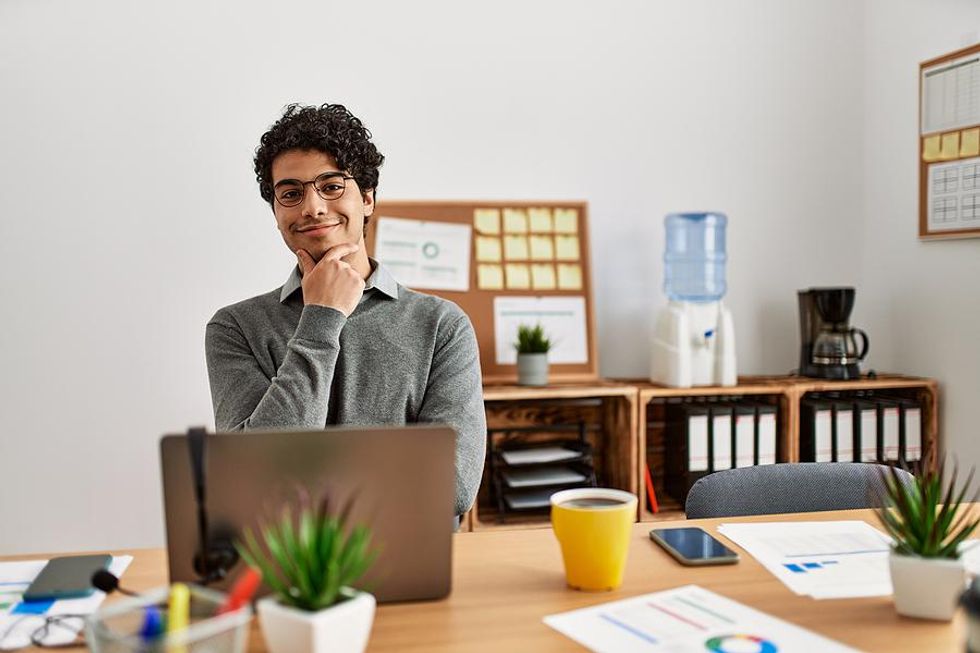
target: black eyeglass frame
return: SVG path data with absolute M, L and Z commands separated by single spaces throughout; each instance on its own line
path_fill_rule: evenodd
M 326 201 L 335 201 L 341 199 L 346 191 L 346 181 L 356 179 L 352 176 L 349 176 L 342 172 L 326 172 L 309 181 L 302 181 L 295 179 L 284 179 L 276 183 L 272 190 L 272 194 L 276 202 L 285 208 L 291 208 L 301 205 L 305 199 L 306 189 L 307 185 L 312 185 L 315 191 L 319 197 Z M 286 183 L 291 184 L 298 184 L 302 186 L 303 191 L 298 200 L 294 203 L 285 203 L 280 199 L 279 195 L 276 191 L 277 188 Z M 317 181 L 328 179 L 340 179 L 343 183 L 343 188 L 339 194 L 334 197 L 324 195 L 317 186 Z

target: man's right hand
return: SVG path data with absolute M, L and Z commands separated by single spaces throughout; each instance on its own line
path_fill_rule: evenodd
M 300 267 L 303 273 L 302 284 L 304 304 L 328 306 L 341 312 L 348 317 L 357 306 L 365 287 L 365 281 L 355 269 L 342 259 L 358 251 L 359 245 L 347 243 L 332 247 L 326 252 L 319 262 L 315 262 L 306 250 L 298 249 L 296 253 Z

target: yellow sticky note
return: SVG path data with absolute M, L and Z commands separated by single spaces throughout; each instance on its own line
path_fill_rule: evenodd
M 519 289 L 524 290 L 530 288 L 530 278 L 528 266 L 525 264 L 508 264 L 505 266 L 506 276 L 506 285 L 507 289 Z
M 942 134 L 940 158 L 942 160 L 952 160 L 958 158 L 959 150 L 959 132 Z
M 528 240 L 526 236 L 504 236 L 504 257 L 508 260 L 526 260 L 529 258 L 528 251 Z
M 959 156 L 962 157 L 980 156 L 980 128 L 974 128 L 961 131 L 961 140 Z
M 476 241 L 476 259 L 480 262 L 497 262 L 501 261 L 501 243 L 499 238 L 483 236 L 477 236 Z
M 578 209 L 570 208 L 556 208 L 554 211 L 554 229 L 556 233 L 571 234 L 577 234 L 578 230 L 577 220 L 578 216 Z
M 925 138 L 923 144 L 923 160 L 927 162 L 936 161 L 940 159 L 941 147 L 941 136 L 937 134 Z
M 567 261 L 579 261 L 579 240 L 577 236 L 557 235 L 555 238 L 556 259 Z
M 500 234 L 500 211 L 497 209 L 485 209 L 475 209 L 474 214 L 474 227 L 478 232 L 486 234 Z
M 549 261 L 554 259 L 554 252 L 553 241 L 550 236 L 530 236 L 530 258 L 533 260 L 545 260 Z
M 556 283 L 555 271 L 553 265 L 549 264 L 533 264 L 531 267 L 531 274 L 532 288 L 536 290 L 551 290 L 555 289 Z
M 576 264 L 558 264 L 558 288 L 564 290 L 582 290 L 582 273 L 580 265 Z
M 529 208 L 528 214 L 530 225 L 530 231 L 533 233 L 551 233 L 553 228 L 551 210 L 548 208 Z
M 528 229 L 528 225 L 527 212 L 523 209 L 503 209 L 504 233 L 527 233 Z
M 480 264 L 477 269 L 478 273 L 478 288 L 486 290 L 499 290 L 503 289 L 504 285 L 503 269 L 500 265 Z

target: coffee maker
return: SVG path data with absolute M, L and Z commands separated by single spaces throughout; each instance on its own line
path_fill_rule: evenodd
M 841 380 L 860 378 L 860 362 L 868 354 L 869 342 L 866 332 L 849 326 L 848 320 L 854 304 L 855 290 L 850 287 L 814 288 L 798 291 L 801 335 L 801 350 L 799 372 L 803 376 Z M 858 347 L 858 337 L 862 343 Z

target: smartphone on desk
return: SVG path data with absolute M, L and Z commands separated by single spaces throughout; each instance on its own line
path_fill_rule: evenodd
M 650 530 L 649 535 L 651 539 L 665 549 L 668 553 L 682 564 L 694 566 L 705 565 L 732 564 L 738 562 L 739 558 L 738 554 L 725 546 L 701 528 L 691 527 Z
M 52 558 L 33 581 L 23 595 L 24 601 L 56 600 L 89 596 L 94 590 L 91 580 L 95 571 L 107 569 L 113 557 L 109 555 L 83 555 Z

